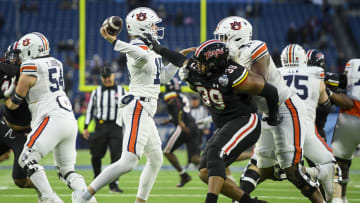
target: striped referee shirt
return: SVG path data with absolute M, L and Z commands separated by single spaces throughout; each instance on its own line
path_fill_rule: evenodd
M 108 121 L 115 121 L 117 117 L 118 105 L 118 99 L 125 94 L 125 90 L 119 85 L 115 85 L 111 87 L 100 86 L 95 89 L 91 94 L 91 96 L 88 104 L 87 109 L 85 120 L 85 128 L 86 130 L 93 117 L 97 120 Z

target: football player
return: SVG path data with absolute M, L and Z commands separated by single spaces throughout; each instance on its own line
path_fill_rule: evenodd
M 26 133 L 29 132 L 30 128 L 31 115 L 27 107 L 27 103 L 25 101 L 19 108 L 13 111 L 10 110 L 3 105 L 0 106 L 0 155 L 1 155 L 11 149 L 14 154 L 14 160 L 12 172 L 12 177 L 16 185 L 21 188 L 36 188 L 31 181 L 26 175 L 25 171 L 18 163 L 18 159 L 20 155 L 24 145 L 26 141 Z M 20 68 L 19 56 L 15 48 L 16 48 L 17 42 L 13 42 L 8 48 L 5 54 L 5 63 L 0 63 L 0 81 L 1 87 L 0 94 L 0 98 L 5 98 L 5 96 L 9 96 L 15 87 L 16 76 L 18 76 Z
M 49 42 L 43 34 L 35 32 L 24 35 L 18 42 L 17 48 L 19 52 L 19 58 L 21 63 L 19 80 L 15 90 L 11 97 L 5 101 L 7 107 L 12 110 L 19 108 L 23 102 L 27 101 L 32 116 L 31 125 L 32 130 L 28 135 L 22 152 L 18 160 L 19 165 L 24 168 L 29 178 L 41 194 L 41 202 L 63 202 L 52 189 L 46 176 L 44 169 L 39 163 L 40 159 L 45 156 L 51 151 L 53 151 L 55 164 L 60 178 L 73 190 L 78 190 L 85 189 L 86 185 L 83 177 L 74 171 L 74 167 L 76 159 L 76 151 L 75 147 L 77 132 L 77 123 L 69 100 L 64 91 L 63 74 L 62 62 L 50 56 L 50 47 Z
M 181 78 L 189 83 L 191 89 L 199 93 L 205 105 L 207 105 L 211 113 L 215 126 L 218 128 L 208 142 L 205 150 L 201 157 L 199 176 L 201 180 L 208 184 L 208 193 L 206 199 L 206 203 L 210 203 L 217 202 L 219 192 L 225 195 L 241 202 L 265 202 L 260 200 L 250 198 L 250 196 L 237 187 L 235 183 L 226 177 L 225 168 L 238 158 L 239 154 L 254 144 L 260 136 L 260 121 L 256 113 L 257 109 L 249 94 L 258 95 L 265 97 L 269 111 L 269 117 L 264 118 L 270 126 L 275 126 L 282 121 L 278 117 L 278 95 L 275 87 L 264 81 L 264 79 L 249 71 L 232 60 L 228 60 L 228 49 L 225 44 L 218 40 L 210 40 L 203 43 L 196 49 L 193 58 L 188 59 L 184 56 L 159 45 L 155 40 L 151 40 L 151 36 L 144 40 L 155 51 L 165 57 L 172 63 L 178 67 L 182 67 L 179 74 Z
M 343 179 L 342 184 L 342 197 L 343 203 L 348 203 L 346 196 L 347 186 L 349 179 L 349 169 L 351 165 L 352 156 L 357 146 L 360 142 L 359 132 L 360 120 L 360 73 L 359 69 L 360 63 L 360 59 L 352 59 L 346 63 L 345 73 L 347 77 L 347 95 L 351 100 L 346 103 L 342 102 L 340 106 L 340 111 L 335 128 L 333 137 L 332 146 L 336 160 L 340 167 L 341 167 Z M 333 93 L 331 98 L 334 103 L 339 104 L 339 99 L 344 98 L 344 96 L 341 96 L 335 93 Z
M 188 174 L 184 168 L 182 168 L 176 156 L 173 152 L 185 143 L 186 145 L 189 159 L 189 163 L 193 163 L 197 167 L 200 161 L 200 131 L 197 126 L 194 119 L 190 113 L 190 102 L 187 96 L 179 92 L 181 91 L 180 87 L 179 82 L 176 78 L 172 78 L 165 86 L 166 90 L 165 89 L 164 100 L 166 104 L 168 112 L 171 118 L 169 122 L 173 123 L 176 127 L 174 131 L 170 135 L 165 143 L 165 146 L 163 150 L 165 156 L 176 170 L 180 173 L 180 182 L 176 187 L 182 187 L 191 180 L 191 176 Z
M 104 39 L 105 39 L 114 45 L 114 50 L 126 54 L 127 58 L 127 65 L 130 76 L 129 92 L 120 99 L 120 107 L 117 118 L 117 123 L 123 126 L 123 151 L 120 159 L 104 169 L 99 176 L 95 178 L 85 191 L 79 194 L 76 202 L 85 202 L 91 198 L 100 189 L 120 176 L 129 172 L 135 168 L 140 158 L 145 155 L 147 161 L 140 177 L 138 191 L 135 202 L 138 203 L 146 202 L 154 183 L 163 162 L 163 155 L 161 147 L 161 140 L 153 118 L 157 108 L 157 102 L 160 91 L 160 83 L 167 83 L 174 75 L 177 71 L 177 67 L 170 65 L 163 70 L 163 64 L 161 56 L 152 51 L 140 38 L 146 33 L 152 36 L 157 40 L 163 38 L 162 28 L 156 25 L 162 21 L 151 8 L 139 7 L 129 12 L 126 18 L 126 26 L 131 41 L 128 43 L 116 39 L 116 35 L 111 35 L 106 31 L 107 25 L 100 28 L 100 32 Z
M 261 136 L 255 147 L 255 152 L 257 159 L 257 165 L 262 178 L 273 178 L 273 174 L 274 166 L 279 162 L 280 168 L 284 170 L 289 181 L 293 183 L 303 194 L 313 202 L 323 202 L 323 198 L 316 185 L 310 179 L 302 164 L 303 147 L 306 129 L 306 110 L 303 102 L 290 87 L 287 86 L 280 73 L 277 69 L 267 49 L 266 43 L 258 40 L 252 40 L 252 25 L 246 19 L 235 16 L 231 16 L 223 19 L 219 22 L 214 33 L 215 37 L 225 42 L 229 48 L 231 58 L 249 70 L 254 72 L 276 87 L 279 93 L 279 112 L 283 120 L 278 126 L 274 127 L 268 126 L 265 122 L 262 126 Z M 256 99 L 260 110 L 266 115 L 268 111 L 262 100 Z M 293 55 L 289 55 L 290 60 L 294 60 Z

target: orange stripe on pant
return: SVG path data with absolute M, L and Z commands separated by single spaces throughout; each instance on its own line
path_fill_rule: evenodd
M 136 103 L 134 113 L 133 115 L 131 128 L 130 137 L 128 143 L 128 151 L 133 153 L 136 154 L 136 142 L 137 138 L 138 130 L 140 119 L 141 113 L 143 108 L 140 102 L 138 101 L 136 101 Z
M 293 122 L 294 130 L 294 142 L 295 148 L 293 164 L 294 165 L 300 162 L 302 157 L 302 150 L 300 146 L 301 142 L 301 134 L 300 123 L 298 115 L 298 113 L 291 100 L 292 99 L 289 99 L 285 101 L 285 103 L 291 114 Z
M 33 135 L 31 135 L 30 139 L 26 146 L 30 148 L 32 147 L 37 139 L 40 135 L 47 124 L 49 120 L 49 117 L 46 117 L 42 122 Z
M 328 150 L 328 151 L 333 152 L 332 150 L 322 138 L 319 134 L 316 125 L 315 128 L 316 135 L 318 138 Z

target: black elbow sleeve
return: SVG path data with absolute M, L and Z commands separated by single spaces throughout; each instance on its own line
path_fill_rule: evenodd
M 155 51 L 159 54 L 164 57 L 168 60 L 173 64 L 178 67 L 182 67 L 184 63 L 187 59 L 187 57 L 175 51 L 170 50 L 162 46 L 160 46 L 161 48 Z
M 269 112 L 269 116 L 270 115 L 275 113 L 276 115 L 278 112 L 278 106 L 279 100 L 278 93 L 276 87 L 266 82 L 262 91 L 259 95 L 265 97 L 265 99 L 266 99 Z

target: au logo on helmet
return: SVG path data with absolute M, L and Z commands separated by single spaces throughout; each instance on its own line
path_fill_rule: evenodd
M 30 44 L 30 40 L 31 39 L 27 38 L 25 39 L 24 39 L 22 43 L 24 47 L 25 46 L 28 46 Z
M 224 49 L 222 48 L 220 49 L 210 50 L 204 53 L 205 57 L 206 55 L 206 60 L 207 60 L 212 57 L 215 56 L 217 59 L 219 55 L 224 54 Z
M 233 23 L 230 23 L 232 31 L 233 30 L 240 30 L 241 28 L 241 22 L 234 21 Z
M 143 21 L 147 19 L 146 13 L 141 12 L 138 14 L 136 14 L 136 19 L 139 21 Z

